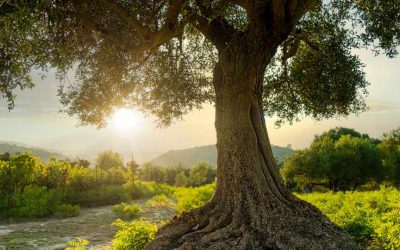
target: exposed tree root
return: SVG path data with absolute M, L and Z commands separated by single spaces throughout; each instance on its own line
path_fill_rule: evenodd
M 249 203 L 245 206 L 238 204 L 234 207 L 229 204 L 216 204 L 214 200 L 202 208 L 192 210 L 174 218 L 170 223 L 159 230 L 154 241 L 148 245 L 146 249 L 271 249 L 359 249 L 360 247 L 352 240 L 350 236 L 325 218 L 320 212 L 310 205 L 299 200 L 295 209 L 283 206 L 274 208 Z M 254 207 L 259 211 L 255 214 L 250 213 Z

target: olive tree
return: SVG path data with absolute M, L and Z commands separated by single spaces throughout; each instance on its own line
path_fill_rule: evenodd
M 75 70 L 75 82 L 64 77 L 59 93 L 66 112 L 79 118 L 82 124 L 105 125 L 106 118 L 118 107 L 137 107 L 158 117 L 161 125 L 165 125 L 207 102 L 214 102 L 218 157 L 217 184 L 215 195 L 205 206 L 181 215 L 159 230 L 149 249 L 194 248 L 243 248 L 254 249 L 277 248 L 317 249 L 357 249 L 350 236 L 331 223 L 315 208 L 291 195 L 283 184 L 274 160 L 265 124 L 265 116 L 277 115 L 279 124 L 309 116 L 319 119 L 363 111 L 367 84 L 359 58 L 352 54 L 352 49 L 370 45 L 377 53 L 383 52 L 390 57 L 397 55 L 400 33 L 400 1 L 346 0 L 104 0 L 99 1 L 83 0 L 39 0 L 33 1 L 7 0 L 2 2 L 0 12 L 0 90 L 9 102 L 9 109 L 14 106 L 14 89 L 33 87 L 29 74 L 32 68 L 57 68 L 60 79 L 71 70 Z

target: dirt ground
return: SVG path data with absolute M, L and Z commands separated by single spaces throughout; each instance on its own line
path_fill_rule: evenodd
M 77 217 L 61 219 L 51 218 L 15 223 L 0 223 L 0 250 L 7 249 L 44 249 L 42 250 L 63 249 L 66 247 L 66 243 L 79 237 L 90 241 L 89 247 L 95 249 L 111 249 L 111 244 L 114 233 L 118 229 L 111 225 L 118 217 L 112 211 L 110 206 L 104 207 L 90 208 L 81 208 L 80 215 Z M 145 206 L 145 200 L 134 201 L 142 206 L 142 210 L 138 218 L 156 223 L 167 220 L 173 217 L 175 213 L 174 209 L 158 208 L 149 208 Z

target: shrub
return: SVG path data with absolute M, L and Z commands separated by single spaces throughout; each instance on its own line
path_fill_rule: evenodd
M 133 218 L 137 216 L 141 209 L 140 209 L 139 205 L 135 204 L 133 204 L 129 205 L 123 202 L 121 203 L 112 207 L 112 211 L 117 214 L 124 218 Z
M 179 188 L 175 191 L 174 196 L 174 197 L 177 201 L 177 206 L 176 204 L 177 211 L 178 213 L 202 206 L 203 205 L 208 201 L 210 200 L 215 191 L 215 183 L 214 183 L 203 186 L 194 188 Z
M 372 242 L 371 249 L 400 249 L 400 192 L 394 188 L 388 188 L 382 187 L 377 191 L 364 192 L 328 193 L 323 194 L 315 193 L 304 195 L 296 195 L 319 208 L 330 220 L 351 234 L 357 241 L 365 246 Z
M 80 212 L 80 207 L 77 205 L 66 204 L 62 204 L 55 207 L 54 215 L 61 218 L 74 217 L 79 216 Z
M 67 203 L 74 204 L 78 205 L 82 207 L 90 207 L 106 205 L 111 205 L 116 204 L 121 202 L 125 202 L 129 200 L 129 196 L 125 189 L 121 186 L 111 185 L 102 186 L 97 189 L 79 190 L 69 189 L 64 196 L 64 202 Z
M 66 246 L 65 250 L 86 250 L 89 243 L 89 241 L 85 239 L 78 238 L 73 241 L 69 241 L 67 244 L 67 248 Z
M 161 194 L 164 194 L 168 196 L 172 196 L 175 189 L 176 188 L 165 184 L 158 184 L 154 182 L 136 181 L 134 182 L 129 182 L 124 185 L 125 190 L 128 192 L 132 199 L 147 198 L 153 197 L 153 196 Z
M 157 230 L 157 226 L 153 224 L 143 221 L 133 221 L 128 223 L 118 219 L 112 224 L 120 228 L 120 230 L 116 232 L 112 244 L 112 250 L 124 250 L 128 249 L 133 250 L 140 250 L 144 248 L 146 244 L 152 240 Z
M 146 202 L 146 206 L 150 207 L 159 208 L 163 208 L 174 207 L 173 201 L 170 199 L 164 194 L 160 194 L 155 196 L 151 199 Z
M 59 202 L 58 196 L 56 195 L 54 191 L 47 191 L 46 187 L 41 187 L 30 185 L 25 187 L 22 193 L 18 193 L 13 197 L 14 203 L 14 208 L 10 209 L 9 217 L 22 217 L 26 218 L 43 217 L 48 215 L 53 212 L 55 207 Z

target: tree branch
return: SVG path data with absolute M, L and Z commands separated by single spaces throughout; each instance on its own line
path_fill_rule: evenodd
M 194 10 L 186 5 L 186 10 L 189 14 L 189 22 L 198 30 L 218 48 L 222 48 L 229 42 L 232 37 L 237 31 L 233 26 L 229 24 L 227 20 L 217 13 L 209 6 L 204 5 L 203 1 L 196 1 L 201 14 L 199 14 Z
M 106 6 L 121 18 L 126 21 L 129 26 L 131 27 L 143 37 L 146 38 L 149 34 L 151 32 L 150 29 L 141 24 L 138 20 L 132 17 L 128 11 L 112 0 L 102 0 L 102 1 L 105 5 Z
M 117 36 L 106 30 L 101 27 L 98 23 L 94 22 L 92 18 L 88 18 L 87 16 L 80 14 L 76 12 L 71 11 L 67 11 L 65 12 L 73 16 L 81 21 L 83 25 L 88 27 L 91 30 L 96 31 L 100 33 L 108 40 L 109 40 L 117 45 L 121 43 L 121 39 Z

